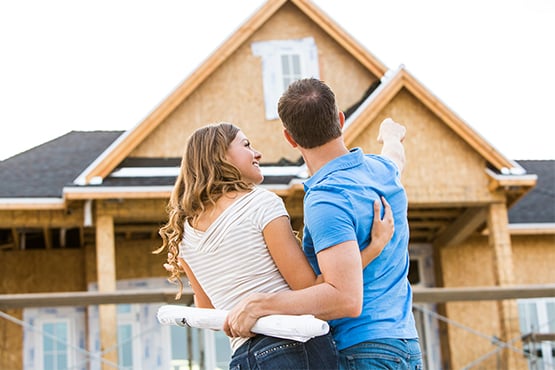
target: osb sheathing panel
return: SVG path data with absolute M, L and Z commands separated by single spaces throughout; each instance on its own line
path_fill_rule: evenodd
M 84 252 L 79 249 L 53 249 L 49 250 L 30 250 L 2 252 L 0 260 L 0 294 L 31 293 L 69 291 L 81 291 L 85 289 L 84 270 Z
M 450 368 L 455 369 L 462 369 L 473 361 L 489 353 L 497 348 L 489 338 L 499 333 L 500 329 L 496 303 L 492 301 L 475 301 L 477 302 L 452 303 L 446 304 L 446 312 L 447 316 L 451 322 L 456 324 L 447 324 L 451 359 Z M 492 355 L 492 358 L 480 363 L 479 369 L 496 369 L 496 357 Z
M 376 141 L 380 124 L 385 118 L 390 117 L 405 126 L 407 130 L 404 142 L 406 158 L 406 166 L 402 176 L 402 181 L 406 188 L 410 203 L 475 202 L 486 202 L 492 199 L 492 195 L 487 190 L 488 180 L 485 173 L 486 163 L 480 155 L 406 89 L 401 89 L 399 93 L 392 99 L 354 142 L 351 147 L 362 147 L 367 153 L 380 153 L 381 145 Z
M 515 284 L 520 285 L 532 284 L 555 283 L 555 236 L 551 235 L 528 235 L 526 236 L 512 236 L 511 241 L 515 274 Z
M 35 293 L 69 291 L 85 291 L 84 266 L 84 251 L 79 249 L 57 249 L 55 250 L 40 250 L 8 251 L 0 253 L 0 294 Z M 23 331 L 21 326 L 0 318 L 0 369 L 23 369 L 22 363 L 23 345 Z M 7 310 L 5 313 L 22 321 L 22 310 Z
M 441 263 L 443 274 L 442 279 L 445 287 L 491 286 L 495 283 L 493 257 L 491 249 L 489 246 L 487 237 L 482 236 L 469 238 L 462 244 L 456 245 L 440 249 Z
M 0 318 L 0 369 L 23 369 L 23 331 L 21 326 L 10 321 Z M 3 310 L 4 313 L 18 320 L 22 320 L 23 310 L 20 309 L 16 310 Z
M 166 271 L 162 266 L 166 259 L 166 254 L 152 254 L 152 251 L 158 248 L 162 244 L 151 240 L 117 240 L 115 249 L 116 251 L 116 280 L 143 278 L 162 277 L 168 277 Z M 95 248 L 92 246 L 87 248 L 87 253 L 86 262 L 89 273 L 86 284 L 96 282 L 96 263 Z
M 358 101 L 376 78 L 316 25 L 289 3 L 280 10 L 233 54 L 211 75 L 140 145 L 131 153 L 131 157 L 181 157 L 188 137 L 195 129 L 209 123 L 227 121 L 238 125 L 250 139 L 254 147 L 263 153 L 262 162 L 273 163 L 284 157 L 295 162 L 301 156 L 285 140 L 282 133 L 282 126 L 279 120 L 265 121 L 261 58 L 253 55 L 250 43 L 260 41 L 297 39 L 311 36 L 314 37 L 318 50 L 321 77 L 330 85 L 336 94 L 340 109 L 344 110 Z
M 152 251 L 159 248 L 161 244 L 151 240 L 143 241 L 123 241 L 118 243 L 116 247 L 117 254 L 116 258 L 117 270 L 117 279 L 121 280 L 139 278 L 164 277 L 168 276 L 167 271 L 163 268 L 162 264 L 166 261 L 167 253 L 153 254 Z
M 479 336 L 476 332 L 489 336 L 499 334 L 499 316 L 496 301 L 474 301 L 472 302 L 459 302 L 446 304 L 446 313 L 450 320 L 472 330 L 466 330 L 456 325 L 447 325 L 452 364 L 452 368 L 457 369 L 462 368 L 470 362 L 494 349 L 490 341 Z M 443 274 L 442 278 L 445 287 L 493 286 L 494 282 L 493 267 L 493 257 L 485 237 L 469 238 L 464 244 L 440 249 L 439 254 Z

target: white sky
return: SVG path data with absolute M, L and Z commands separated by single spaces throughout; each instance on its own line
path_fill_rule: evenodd
M 16 0 L 0 0 L 0 161 L 73 130 L 128 130 L 138 124 L 262 4 L 264 0 L 155 0 Z M 555 94 L 555 0 L 381 0 L 313 0 L 316 4 L 390 69 L 395 69 L 401 64 L 427 88 L 498 150 L 510 159 L 555 159 L 553 137 Z

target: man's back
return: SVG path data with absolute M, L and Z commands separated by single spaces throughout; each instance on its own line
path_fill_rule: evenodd
M 417 338 L 412 311 L 412 293 L 407 277 L 409 261 L 408 254 L 408 244 L 409 232 L 407 218 L 407 198 L 399 178 L 397 168 L 391 161 L 382 156 L 364 155 L 360 149 L 356 149 L 330 162 L 315 173 L 305 184 L 305 225 L 303 245 L 306 254 L 316 271 L 320 273 L 315 254 L 322 250 L 349 240 L 357 240 L 359 246 L 367 246 L 373 215 L 373 201 L 384 195 L 393 210 L 395 222 L 395 233 L 391 241 L 382 252 L 364 271 L 363 313 L 357 318 L 345 318 L 330 321 L 339 350 L 362 342 L 380 338 Z

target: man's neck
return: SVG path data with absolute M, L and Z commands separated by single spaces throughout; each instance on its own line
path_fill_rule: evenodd
M 305 162 L 311 176 L 317 172 L 321 168 L 329 162 L 336 158 L 346 154 L 349 152 L 343 141 L 343 137 L 340 137 L 318 147 L 309 149 L 298 147 Z

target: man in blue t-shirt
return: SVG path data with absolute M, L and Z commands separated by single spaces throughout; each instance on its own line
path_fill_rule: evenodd
M 254 294 L 233 310 L 226 324 L 234 328 L 234 332 L 247 334 L 258 318 L 270 314 L 311 314 L 329 321 L 340 355 L 341 369 L 371 369 L 392 366 L 396 368 L 417 369 L 422 366 L 422 357 L 412 310 L 412 292 L 408 279 L 409 260 L 408 251 L 409 234 L 406 193 L 400 181 L 405 160 L 403 143 L 405 128 L 388 118 L 381 123 L 378 140 L 383 143 L 382 155 L 366 155 L 358 148 L 350 150 L 345 146 L 342 133 L 345 117 L 337 108 L 334 92 L 320 80 L 311 78 L 297 81 L 291 84 L 278 103 L 278 112 L 284 126 L 285 137 L 302 155 L 311 176 L 305 183 L 303 249 L 315 271 L 323 276 L 325 282 L 306 289 L 269 294 Z M 388 201 L 393 211 L 395 231 L 391 240 L 378 257 L 362 271 L 359 246 L 368 245 L 373 216 L 373 202 L 383 196 Z

